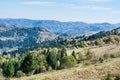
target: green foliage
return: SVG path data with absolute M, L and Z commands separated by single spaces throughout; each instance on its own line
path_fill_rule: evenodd
M 31 75 L 33 72 L 34 74 L 34 72 L 37 67 L 37 62 L 34 54 L 30 53 L 28 53 L 23 60 L 21 64 L 21 68 L 22 72 L 26 73 L 27 75 Z
M 69 68 L 75 66 L 77 63 L 74 57 L 72 56 L 66 56 L 62 58 L 60 62 L 61 62 L 61 68 Z
M 112 80 L 112 78 L 110 74 L 108 74 L 104 80 Z
M 40 66 L 39 68 L 39 72 L 46 72 L 47 70 L 45 66 Z
M 77 60 L 75 51 L 73 51 L 72 54 L 73 57 Z
M 100 64 L 101 62 L 102 64 L 104 60 L 101 56 L 99 59 Z
M 48 52 L 47 60 L 48 64 L 49 65 L 54 69 L 55 69 L 57 58 L 57 54 L 53 51 L 55 50 L 51 50 L 49 54 Z
M 45 72 L 46 70 L 47 65 L 48 66 L 45 55 L 41 54 L 38 54 L 37 56 L 37 60 L 36 58 L 38 66 L 37 67 L 36 73 Z
M 67 56 L 67 51 L 65 47 L 62 47 L 61 54 L 61 58 L 62 58 L 66 56 Z
M 116 75 L 114 80 L 120 80 L 120 74 L 118 74 Z
M 3 76 L 8 77 L 6 78 L 10 78 L 13 77 L 14 73 L 15 69 L 14 71 L 14 66 L 12 62 L 10 61 L 6 62 L 4 62 L 2 68 L 3 72 L 2 70 L 3 74 Z
M 95 44 L 100 46 L 104 45 L 103 39 L 97 39 L 95 42 Z
M 81 43 L 82 47 L 88 47 L 88 46 L 87 42 L 83 41 Z

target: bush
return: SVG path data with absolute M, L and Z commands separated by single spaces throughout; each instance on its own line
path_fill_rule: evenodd
M 60 62 L 61 62 L 61 68 L 69 68 L 74 66 L 78 63 L 77 62 L 73 56 L 65 56 L 65 58 L 64 56 Z
M 53 70 L 51 66 L 48 66 L 48 71 L 52 71 Z
M 25 73 L 21 72 L 23 71 L 18 71 L 17 70 L 16 77 L 21 77 L 25 76 Z
M 108 74 L 104 80 L 112 80 L 112 78 L 110 74 Z
M 90 65 L 92 63 L 88 60 L 87 60 L 83 62 L 85 66 L 86 65 Z
M 103 55 L 104 59 L 109 59 L 110 58 L 110 54 L 108 53 Z
M 110 58 L 116 58 L 116 54 L 110 54 Z
M 40 72 L 46 72 L 46 67 L 44 66 L 40 66 Z
M 120 57 L 120 53 L 118 52 L 119 53 L 114 53 L 110 54 L 110 56 L 111 58 L 115 58 Z
M 120 74 L 119 74 L 115 76 L 115 80 L 120 80 Z

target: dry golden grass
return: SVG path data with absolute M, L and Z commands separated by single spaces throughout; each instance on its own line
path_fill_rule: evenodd
M 56 71 L 43 73 L 39 74 L 26 77 L 18 78 L 14 78 L 10 80 L 101 80 L 101 78 L 102 78 L 109 73 L 111 74 L 115 74 L 120 72 L 120 65 L 119 67 L 120 63 L 120 58 L 115 58 L 117 59 L 111 59 L 110 61 L 103 63 L 94 65 L 84 66 L 83 66 L 80 64 L 73 68 L 67 69 Z
M 70 55 L 71 55 L 71 54 L 74 50 L 76 53 L 81 51 L 85 49 L 90 49 L 90 51 L 94 52 L 96 56 L 103 56 L 105 54 L 109 54 L 120 53 L 120 43 L 119 45 L 113 44 L 112 45 L 108 45 L 100 47 L 95 46 L 97 47 L 92 47 L 88 48 L 90 47 L 85 48 L 71 49 L 67 50 L 67 54 Z
M 89 50 L 93 51 L 96 55 L 101 56 L 105 54 L 109 54 L 120 53 L 120 45 L 112 44 L 114 45 L 109 45 L 101 47 L 93 48 Z

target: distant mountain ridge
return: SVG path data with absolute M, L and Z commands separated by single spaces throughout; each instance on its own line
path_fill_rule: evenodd
M 15 49 L 21 48 L 27 46 L 31 46 L 31 47 L 35 44 L 39 44 L 45 41 L 49 41 L 47 42 L 54 40 L 60 40 L 61 38 L 64 39 L 75 37 L 76 35 L 79 36 L 83 35 L 87 33 L 88 37 L 89 36 L 97 32 L 104 31 L 106 31 L 114 29 L 119 27 L 120 26 L 119 22 L 118 24 L 102 23 L 98 23 L 90 24 L 82 22 L 63 22 L 52 20 L 38 20 L 20 19 L 0 19 L 0 52 L 8 51 L 10 49 L 15 50 L 12 48 L 17 48 Z M 45 45 L 45 44 L 40 45 L 43 46 Z M 99 34 L 95 34 L 95 36 L 97 35 Z M 46 45 L 47 46 L 49 43 Z
M 28 28 L 37 27 L 41 27 L 45 28 L 50 31 L 54 33 L 58 33 L 63 34 L 63 33 L 74 34 L 81 34 L 89 32 L 94 32 L 105 31 L 114 29 L 120 26 L 120 24 L 116 24 L 104 23 L 92 23 L 94 24 L 90 23 L 92 24 L 81 22 L 63 22 L 52 20 L 38 20 L 22 19 L 0 19 L 0 24 L 3 24 L 9 26 L 19 27 Z

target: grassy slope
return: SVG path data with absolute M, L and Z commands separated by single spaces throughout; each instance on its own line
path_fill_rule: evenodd
M 120 44 L 116 45 L 117 44 L 113 44 L 111 45 L 107 45 L 100 47 L 97 46 L 91 47 L 86 48 L 89 49 L 94 52 L 96 56 L 101 56 L 105 54 L 109 54 L 120 53 Z M 74 51 L 73 50 L 76 52 L 79 52 L 83 50 L 83 49 L 87 49 L 85 48 L 79 48 L 77 49 L 71 49 L 67 50 L 67 54 L 70 55 L 72 55 L 70 54 Z
M 120 63 L 120 58 L 115 58 L 117 59 L 113 59 L 107 62 L 103 63 L 97 65 L 97 64 L 95 65 L 83 66 L 80 64 L 77 66 L 73 68 L 67 69 L 56 71 L 43 73 L 35 75 L 30 76 L 28 77 L 16 78 L 10 79 L 13 80 L 99 80 L 105 76 L 105 74 L 106 76 L 108 72 L 112 74 L 117 73 L 119 73 L 120 71 L 120 65 L 119 67 Z

